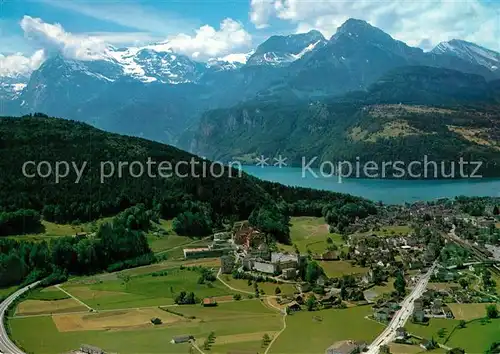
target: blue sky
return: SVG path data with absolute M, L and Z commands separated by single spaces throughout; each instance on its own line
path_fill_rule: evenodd
M 0 53 L 6 54 L 20 52 L 28 54 L 36 50 L 38 44 L 24 37 L 24 32 L 19 23 L 25 15 L 41 19 L 47 23 L 60 23 L 65 30 L 74 34 L 87 34 L 107 38 L 113 38 L 113 44 L 133 44 L 135 38 L 138 42 L 147 41 L 160 41 L 180 33 L 192 34 L 195 30 L 204 25 L 208 25 L 217 29 L 223 19 L 230 18 L 240 22 L 244 28 L 253 28 L 249 17 L 250 3 L 246 1 L 219 1 L 215 0 L 179 1 L 84 1 L 62 0 L 40 0 L 36 1 L 18 0 L 0 0 L 1 5 L 0 32 Z M 255 34 L 256 38 L 263 38 L 268 34 L 265 30 Z M 289 31 L 293 30 L 293 26 L 284 26 Z
M 318 29 L 327 37 L 331 36 L 344 21 L 351 17 L 363 19 L 411 45 L 428 50 L 440 42 L 457 38 L 474 42 L 495 50 L 500 50 L 500 0 L 302 0 L 164 0 L 160 1 L 144 0 L 39 0 L 35 1 L 19 0 L 0 0 L 0 61 L 6 65 L 28 68 L 38 65 L 49 52 L 56 50 L 78 59 L 93 59 L 81 53 L 100 51 L 106 43 L 119 47 L 168 41 L 179 52 L 200 60 L 212 57 L 223 57 L 229 54 L 248 52 L 272 34 L 288 34 Z

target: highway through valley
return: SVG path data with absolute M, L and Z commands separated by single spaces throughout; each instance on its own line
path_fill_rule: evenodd
M 433 272 L 437 265 L 436 261 L 428 271 L 428 272 L 421 277 L 412 291 L 404 300 L 401 304 L 401 308 L 394 316 L 387 327 L 384 330 L 372 343 L 369 347 L 368 354 L 378 354 L 382 345 L 387 345 L 396 339 L 396 328 L 403 327 L 412 314 L 414 309 L 414 301 L 423 295 L 429 280 Z
M 22 350 L 17 347 L 10 339 L 7 333 L 4 323 L 4 317 L 9 306 L 20 296 L 27 291 L 34 287 L 38 285 L 39 281 L 18 290 L 12 294 L 7 298 L 0 304 L 0 353 L 11 354 L 25 354 Z

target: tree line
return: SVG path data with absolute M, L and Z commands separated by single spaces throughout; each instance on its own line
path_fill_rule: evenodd
M 149 213 L 142 204 L 126 210 L 109 222 L 102 224 L 95 235 L 83 235 L 54 238 L 49 242 L 18 241 L 6 238 L 0 239 L 0 287 L 15 285 L 40 279 L 51 274 L 92 274 L 104 270 L 113 271 L 150 263 L 156 259 L 150 249 L 144 231 L 148 230 L 150 222 Z

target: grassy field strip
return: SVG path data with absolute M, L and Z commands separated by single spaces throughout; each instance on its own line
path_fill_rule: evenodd
M 189 245 L 210 239 L 213 236 L 208 236 L 203 238 L 191 241 L 191 242 L 179 245 L 166 250 L 161 251 L 156 253 L 156 255 L 161 255 L 161 254 L 169 252 L 173 250 L 178 249 L 182 247 L 189 246 Z
M 194 341 L 190 341 L 190 343 L 192 346 L 193 347 L 200 353 L 203 354 L 205 354 L 197 345 Z
M 89 310 L 94 311 L 94 309 L 89 306 L 85 303 L 68 292 L 64 289 L 63 289 L 59 284 L 54 287 L 58 288 L 58 289 L 63 292 L 72 298 L 76 301 L 80 303 L 82 305 L 89 309 Z
M 276 309 L 280 312 L 283 312 L 283 319 L 282 317 L 283 323 L 283 328 L 276 334 L 268 345 L 264 353 L 264 354 L 268 354 L 269 351 L 274 343 L 281 334 L 286 330 L 287 326 L 286 320 L 287 312 L 288 311 L 283 311 L 270 302 L 267 302 L 270 306 Z
M 222 272 L 222 268 L 221 270 L 220 268 L 217 274 L 217 279 L 224 285 L 228 288 L 233 291 L 235 291 L 248 294 L 254 295 L 254 293 L 252 292 L 247 291 L 238 289 L 233 287 L 228 284 L 223 280 L 222 280 L 221 276 Z
M 11 317 L 8 318 L 10 319 L 14 319 L 12 318 L 19 319 L 27 318 L 40 317 L 50 317 L 64 315 L 83 314 L 88 314 L 88 311 L 77 311 L 79 312 L 75 312 L 55 313 L 45 313 L 41 314 L 25 315 L 15 315 Z
M 181 305 L 175 304 L 168 304 L 170 305 L 150 306 L 146 306 L 134 308 L 127 308 L 111 309 L 93 310 L 97 313 L 115 312 L 120 311 L 138 310 L 145 309 L 151 309 L 171 307 L 178 307 Z M 28 315 L 16 315 L 9 318 L 21 318 L 42 317 L 51 317 L 68 315 L 79 314 L 84 314 L 82 313 L 88 314 L 88 311 L 79 311 L 75 312 L 70 312 L 52 313 L 48 313 Z M 234 300 L 230 301 L 220 301 L 217 303 L 224 303 L 236 301 Z M 242 299 L 241 301 L 252 300 L 250 299 Z
M 268 353 L 276 339 L 285 331 L 287 327 L 286 320 L 287 313 L 281 309 L 270 302 L 266 303 L 278 311 L 278 312 L 283 313 L 283 327 L 273 338 L 267 347 L 264 353 L 264 354 L 268 354 Z M 244 293 L 251 294 L 253 293 L 234 288 L 222 280 L 220 276 L 222 274 L 220 268 L 218 274 L 217 272 L 217 277 L 220 282 L 230 289 L 234 291 L 242 292 Z M 273 296 L 267 296 L 263 296 L 268 299 Z

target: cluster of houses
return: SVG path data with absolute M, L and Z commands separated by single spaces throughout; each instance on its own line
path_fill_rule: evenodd
M 331 291 L 323 295 L 321 295 L 312 293 L 310 296 L 314 296 L 319 307 L 324 309 L 333 308 L 338 308 L 342 306 L 342 301 L 337 292 Z M 306 303 L 306 297 L 302 294 L 297 294 L 292 297 L 290 296 L 284 296 L 277 299 L 278 303 L 282 305 L 286 305 L 287 311 L 290 313 L 296 312 L 302 310 L 302 306 Z
M 242 267 L 244 271 L 252 271 L 277 276 L 281 276 L 282 279 L 289 280 L 295 279 L 297 275 L 297 271 L 301 263 L 305 261 L 305 256 L 301 256 L 297 254 L 290 254 L 278 252 L 269 252 L 266 245 L 262 244 L 257 250 L 257 252 L 247 252 L 241 256 Z
M 414 301 L 414 310 L 412 316 L 412 321 L 418 323 L 423 323 L 428 321 L 428 318 L 434 317 L 439 318 L 447 318 L 451 319 L 454 318 L 452 311 L 444 303 L 439 293 L 433 290 L 426 290 L 422 296 Z
M 378 321 L 378 322 L 387 323 L 391 321 L 394 315 L 401 307 L 398 302 L 394 301 L 386 301 L 379 304 L 377 304 L 373 306 L 374 313 L 373 314 L 374 319 Z
M 388 268 L 392 266 L 399 269 L 403 267 L 406 269 L 421 269 L 430 266 L 434 260 L 434 256 L 426 250 L 428 248 L 412 235 L 403 235 L 392 237 L 379 237 L 373 233 L 373 235 L 361 236 L 352 239 L 352 242 L 354 250 L 350 258 L 363 266 L 375 265 Z
M 414 301 L 414 308 L 411 320 L 416 323 L 424 323 L 428 321 L 428 319 L 433 317 L 438 318 L 454 318 L 453 314 L 449 307 L 445 303 L 445 291 L 438 291 L 429 289 L 424 292 L 422 296 Z M 401 308 L 399 304 L 396 300 L 390 299 L 388 300 L 379 300 L 373 307 L 373 318 L 379 322 L 386 323 L 390 322 L 397 311 Z
M 280 276 L 282 279 L 289 280 L 295 279 L 301 262 L 305 261 L 306 257 L 295 254 L 282 253 L 278 252 L 270 252 L 269 248 L 266 243 L 262 242 L 258 245 L 254 244 L 260 241 L 260 233 L 243 223 L 236 223 L 233 232 L 222 232 L 214 234 L 213 241 L 207 247 L 187 248 L 183 250 L 185 259 L 208 258 L 221 257 L 221 271 L 226 274 L 231 273 L 237 265 L 243 271 L 252 271 L 274 276 Z

